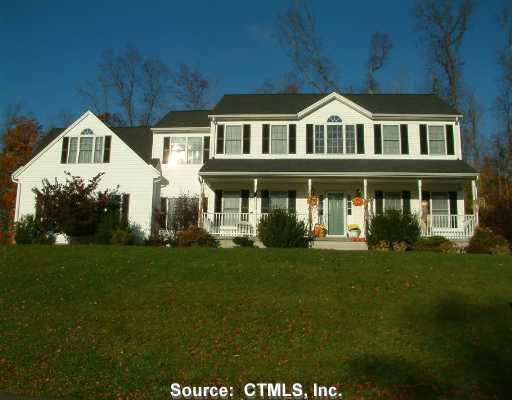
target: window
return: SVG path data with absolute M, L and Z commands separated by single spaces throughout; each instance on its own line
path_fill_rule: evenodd
M 428 126 L 429 148 L 429 153 L 433 155 L 442 155 L 446 154 L 445 141 L 445 134 L 443 126 Z
M 225 141 L 225 154 L 241 154 L 242 134 L 242 126 L 236 126 L 230 125 L 232 126 L 226 126 Z
M 81 137 L 80 139 L 79 150 L 78 163 L 91 163 L 92 161 L 93 142 L 94 138 L 92 137 Z
M 76 163 L 77 154 L 78 144 L 78 138 L 76 137 L 71 137 L 70 140 L 70 144 L 68 158 L 67 162 L 70 163 Z
M 278 209 L 282 209 L 287 210 L 288 202 L 288 193 L 286 192 L 271 192 L 270 195 L 270 208 L 271 210 Z
M 385 205 L 385 210 L 402 210 L 401 193 L 399 192 L 386 192 L 384 197 Z
M 186 149 L 187 137 L 171 137 L 170 156 L 171 164 L 177 165 L 178 164 L 186 164 Z
M 340 117 L 336 115 L 333 115 L 331 116 L 327 119 L 328 124 L 329 123 L 341 123 L 342 121 Z
M 226 213 L 239 213 L 240 211 L 240 193 L 238 192 L 225 192 L 223 195 L 223 212 Z
M 333 154 L 334 153 L 343 153 L 343 125 L 327 125 L 327 153 Z
M 314 140 L 315 138 L 315 144 L 314 149 L 315 147 L 315 153 L 324 153 L 324 125 L 315 125 L 315 135 Z
M 383 125 L 383 154 L 399 154 L 400 152 L 399 125 Z
M 287 154 L 287 125 L 271 125 L 271 153 L 276 154 Z
M 98 137 L 95 139 L 94 156 L 94 163 L 101 163 L 103 160 L 103 156 L 104 138 L 102 137 Z
M 187 164 L 201 164 L 202 141 L 202 137 L 189 137 L 187 145 Z
M 448 194 L 446 193 L 432 193 L 431 198 L 431 210 L 432 214 L 443 215 L 448 215 L 449 213 L 449 203 Z
M 85 130 L 84 128 L 81 132 L 81 135 L 93 135 L 93 131 L 91 129 L 87 128 Z
M 352 199 L 349 195 L 349 197 L 347 197 L 347 215 L 352 215 Z
M 353 125 L 346 125 L 345 130 L 345 150 L 347 154 L 355 154 L 356 152 L 356 145 L 355 130 L 355 126 Z

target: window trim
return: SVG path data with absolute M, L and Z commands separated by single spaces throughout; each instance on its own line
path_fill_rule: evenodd
M 401 149 L 402 143 L 401 139 L 400 124 L 381 124 L 381 142 L 382 154 L 380 155 L 387 155 L 394 156 L 401 155 Z M 384 136 L 385 136 L 384 132 L 384 128 L 387 126 L 392 126 L 397 128 L 398 138 L 398 149 L 397 153 L 386 153 L 384 144 L 385 142 Z
M 167 162 L 164 162 L 164 159 L 162 155 L 162 164 L 169 165 L 202 165 L 204 162 L 204 138 L 210 136 L 206 136 L 202 135 L 185 135 L 187 136 L 179 135 L 171 135 L 163 137 L 162 146 L 163 152 L 165 152 L 165 141 L 168 137 L 169 145 L 167 158 Z M 185 158 L 183 163 L 172 164 L 172 144 L 173 146 L 172 139 L 185 139 L 185 148 L 184 152 L 185 154 Z M 194 138 L 200 140 L 200 147 L 201 145 L 200 154 L 200 158 L 198 163 L 189 163 L 188 155 L 189 149 L 189 138 Z M 211 151 L 211 140 L 210 142 L 210 153 Z
M 351 156 L 359 154 L 358 152 L 357 133 L 357 123 L 352 123 L 329 122 L 322 124 L 313 124 L 313 152 L 309 154 L 322 154 L 331 156 L 342 155 L 347 155 Z M 341 126 L 341 136 L 342 152 L 335 152 L 331 153 L 327 151 L 328 145 L 328 126 Z M 346 134 L 348 126 L 352 126 L 354 135 L 354 152 L 347 153 L 347 136 Z M 323 152 L 317 151 L 317 143 L 316 139 L 317 127 L 323 126 Z
M 225 200 L 227 196 L 225 195 L 230 194 L 228 195 L 237 194 L 238 198 L 238 211 L 236 212 L 227 212 L 230 213 L 234 213 L 232 214 L 241 213 L 241 204 L 242 198 L 241 193 L 240 191 L 232 190 L 233 191 L 227 190 L 229 191 L 223 191 L 222 196 L 222 213 L 224 214 L 226 213 L 225 208 Z
M 448 155 L 447 148 L 446 127 L 446 125 L 431 124 L 427 124 L 427 147 L 428 155 L 431 156 L 444 156 Z M 430 128 L 433 127 L 442 127 L 443 129 L 444 152 L 445 153 L 439 154 L 433 154 L 431 153 L 430 144 Z
M 383 194 L 383 212 L 385 213 L 387 210 L 386 206 L 386 202 L 388 197 L 387 195 L 392 193 L 393 194 L 398 194 L 400 201 L 400 211 L 404 212 L 403 211 L 404 201 L 403 197 L 403 193 L 399 191 L 398 192 L 394 191 L 384 191 Z
M 429 205 L 429 214 L 432 215 L 446 215 L 451 216 L 450 203 L 450 195 L 448 191 L 447 192 L 441 191 L 437 191 L 439 192 L 430 192 Z M 445 196 L 446 203 L 447 207 L 447 214 L 434 214 L 432 204 L 433 206 L 433 197 L 437 195 L 441 195 Z
M 243 124 L 225 124 L 224 127 L 224 138 L 223 143 L 224 149 L 224 155 L 234 156 L 238 156 L 243 154 Z M 226 151 L 227 137 L 227 133 L 228 127 L 239 127 L 240 129 L 240 152 L 238 153 L 227 153 Z
M 353 123 L 355 124 L 348 124 L 344 125 L 344 154 L 350 155 L 354 155 L 359 154 L 358 152 L 357 133 L 357 124 Z M 353 134 L 354 132 L 354 151 L 353 153 L 349 153 L 346 151 L 347 147 L 347 127 L 352 125 L 354 129 Z
M 269 154 L 275 154 L 280 155 L 285 154 L 289 154 L 289 147 L 288 149 L 289 143 L 289 125 L 287 124 L 273 124 L 271 125 L 270 126 L 270 149 Z M 284 152 L 276 153 L 273 152 L 273 127 L 285 127 L 285 133 L 284 138 L 285 146 L 285 150 Z

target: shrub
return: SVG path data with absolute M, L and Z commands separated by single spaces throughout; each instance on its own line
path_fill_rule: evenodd
M 203 229 L 196 226 L 193 226 L 186 229 L 178 232 L 176 242 L 177 246 L 184 247 L 196 246 L 207 247 L 218 247 L 220 242 Z
M 135 237 L 132 227 L 128 226 L 124 228 L 120 227 L 113 230 L 111 238 L 110 243 L 116 245 L 131 245 L 135 244 Z
M 254 240 L 251 239 L 247 237 L 236 237 L 234 238 L 233 239 L 233 243 L 238 247 L 255 247 L 254 244 Z
M 171 239 L 168 234 L 164 234 L 160 232 L 155 232 L 151 234 L 144 240 L 144 244 L 147 246 L 154 246 L 163 247 L 171 244 Z
M 95 242 L 101 244 L 107 244 L 111 243 L 112 236 L 113 232 L 121 226 L 120 218 L 118 212 L 113 211 L 111 212 L 106 212 L 100 215 L 99 220 L 96 227 L 96 231 L 94 237 Z
M 371 220 L 367 230 L 366 236 L 369 248 L 373 248 L 378 244 L 382 242 L 388 242 L 390 249 L 401 249 L 402 245 L 398 247 L 397 243 L 404 242 L 409 249 L 417 242 L 420 237 L 421 231 L 419 223 L 415 216 L 407 212 L 403 212 L 396 210 L 387 210 L 384 214 L 375 216 Z
M 507 254 L 510 252 L 509 245 L 507 241 L 502 235 L 496 234 L 489 228 L 477 228 L 466 249 L 468 253 L 502 254 Z
M 15 240 L 16 244 L 55 244 L 55 235 L 44 230 L 40 223 L 37 222 L 32 215 L 27 215 L 20 219 L 15 225 Z
M 259 238 L 266 247 L 291 248 L 304 248 L 308 247 L 311 239 L 308 235 L 307 229 L 303 221 L 298 221 L 294 214 L 289 214 L 286 210 L 276 209 L 271 212 L 268 216 L 260 221 L 258 227 L 258 234 Z
M 199 202 L 199 198 L 186 195 L 181 195 L 177 198 L 175 198 L 169 206 L 170 217 L 168 223 L 168 229 L 175 235 L 179 232 L 198 225 Z
M 441 236 L 434 236 L 426 238 L 421 238 L 416 242 L 414 246 L 414 250 L 421 251 L 444 252 L 449 252 L 453 250 L 454 246 L 453 242 Z

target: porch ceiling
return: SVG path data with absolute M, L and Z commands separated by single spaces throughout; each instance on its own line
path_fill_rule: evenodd
M 306 177 L 317 176 L 352 176 L 356 177 L 369 176 L 392 177 L 398 176 L 407 177 L 429 177 L 472 178 L 479 176 L 477 172 L 463 160 L 445 160 L 391 159 L 209 159 L 200 169 L 199 174 L 203 176 L 302 176 Z

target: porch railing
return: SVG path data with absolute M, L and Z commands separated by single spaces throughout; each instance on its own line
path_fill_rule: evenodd
M 257 236 L 257 228 L 261 220 L 266 218 L 269 214 L 239 213 L 203 213 L 202 223 L 203 229 L 204 229 L 211 234 L 221 237 L 252 236 Z M 307 223 L 307 215 L 300 214 L 296 214 L 297 219 L 301 220 Z
M 442 236 L 451 239 L 459 240 L 471 238 L 474 233 L 476 225 L 476 220 L 474 215 L 429 215 L 427 218 L 427 226 L 423 233 L 424 236 Z

